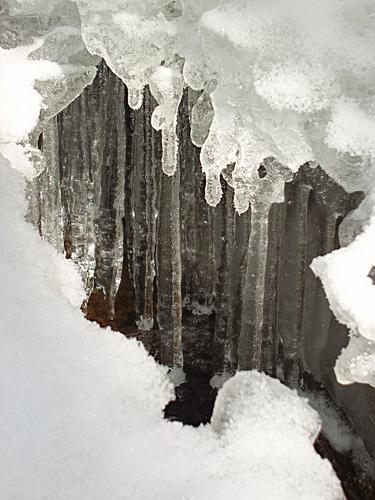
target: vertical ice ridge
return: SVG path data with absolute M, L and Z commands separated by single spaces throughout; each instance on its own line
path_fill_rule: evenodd
M 283 235 L 285 215 L 285 203 L 275 203 L 270 207 L 268 229 L 268 243 L 266 269 L 265 292 L 265 302 L 263 310 L 263 323 L 262 356 L 262 370 L 269 375 L 276 377 L 280 359 L 279 349 L 280 345 L 278 322 L 278 306 L 283 303 L 283 297 L 278 295 L 278 287 L 281 253 L 282 235 Z
M 302 374 L 300 349 L 301 345 L 302 325 L 304 301 L 304 290 L 306 267 L 307 213 L 308 203 L 311 187 L 304 184 L 292 183 L 286 186 L 286 225 L 283 233 L 284 237 L 281 258 L 283 263 L 279 278 L 279 294 L 281 298 L 278 317 L 278 325 L 279 333 L 283 343 L 284 369 L 284 375 L 292 386 L 298 385 Z
M 131 153 L 133 166 L 131 176 L 131 215 L 133 231 L 133 243 L 132 262 L 136 307 L 136 322 L 140 330 L 150 330 L 154 325 L 154 299 L 155 261 L 158 215 L 158 209 L 157 205 L 159 194 L 158 175 L 158 167 L 160 163 L 159 154 L 159 135 L 150 125 L 150 117 L 155 106 L 155 102 L 146 86 L 142 107 L 134 113 L 134 128 L 131 138 Z
M 147 234 L 147 244 L 145 260 L 145 281 L 144 304 L 143 318 L 145 329 L 151 329 L 154 324 L 154 302 L 156 267 L 156 249 L 158 214 L 157 206 L 158 192 L 158 175 L 155 175 L 156 166 L 155 161 L 158 151 L 156 150 L 155 139 L 155 134 L 148 121 L 145 130 L 146 154 L 145 176 L 146 188 L 146 209 L 147 225 L 148 229 Z M 154 106 L 154 102 L 149 91 L 148 91 L 145 98 L 146 118 L 148 120 L 152 113 L 152 109 Z
M 28 218 L 39 230 L 42 239 L 48 242 L 55 247 L 58 251 L 63 252 L 64 248 L 63 237 L 63 225 L 60 182 L 59 154 L 57 118 L 53 116 L 45 125 L 42 132 L 39 137 L 39 146 L 43 153 L 44 159 L 46 166 L 39 176 L 28 182 L 29 213 Z
M 172 250 L 172 291 L 171 310 L 173 325 L 173 365 L 181 368 L 183 364 L 182 347 L 182 304 L 181 287 L 182 275 L 180 239 L 180 169 L 172 178 L 171 216 Z
M 161 176 L 161 185 L 160 200 L 163 200 L 159 207 L 158 230 L 157 273 L 158 280 L 157 317 L 158 324 L 161 331 L 161 349 L 162 361 L 169 366 L 182 367 L 182 307 L 181 284 L 182 277 L 181 268 L 180 225 L 180 172 L 179 167 L 172 177 Z
M 238 349 L 238 363 L 239 369 L 262 369 L 263 318 L 264 318 L 265 284 L 268 243 L 268 234 L 269 212 L 272 204 L 284 201 L 284 188 L 285 182 L 291 181 L 293 175 L 291 171 L 270 157 L 257 170 L 253 171 L 253 183 L 244 185 L 242 189 L 251 202 L 251 229 L 247 251 L 247 261 L 243 293 L 241 327 Z M 234 169 L 233 175 L 238 175 Z
M 79 266 L 87 296 L 89 296 L 94 286 L 94 277 L 96 265 L 95 256 L 94 231 L 94 225 L 96 206 L 93 202 L 95 195 L 90 164 L 87 163 L 89 151 L 84 148 L 86 129 L 80 125 L 90 126 L 84 120 L 85 105 L 83 103 L 83 98 L 79 98 L 70 105 L 60 116 L 59 148 L 62 198 L 65 231 L 64 240 L 66 254 L 68 258 L 72 258 Z
M 216 235 L 215 244 L 215 261 L 217 272 L 214 295 L 215 324 L 213 361 L 215 373 L 231 373 L 233 366 L 233 361 L 230 357 L 230 344 L 232 340 L 230 335 L 230 331 L 234 319 L 233 316 L 231 280 L 233 278 L 232 261 L 232 255 L 234 250 L 235 240 L 235 213 L 233 205 L 233 189 L 228 186 L 224 187 L 223 200 L 215 212 L 215 217 L 214 234 Z
M 124 187 L 126 143 L 125 123 L 124 84 L 110 72 L 106 66 L 102 65 L 95 95 L 90 98 L 91 105 L 95 103 L 101 111 L 97 114 L 91 113 L 93 121 L 92 125 L 96 130 L 96 143 L 91 146 L 91 161 L 94 165 L 94 182 L 98 199 L 99 210 L 95 223 L 95 244 L 96 262 L 95 287 L 103 290 L 106 299 L 108 314 L 112 320 L 115 315 L 115 300 L 122 274 L 123 244 Z M 107 124 L 111 121 L 115 125 L 108 130 Z
M 261 354 L 262 342 L 263 314 L 266 260 L 268 241 L 268 216 L 270 205 L 262 203 L 253 202 L 251 212 L 251 230 L 247 254 L 247 265 L 243 295 L 242 315 L 240 336 L 238 350 L 238 370 L 254 369 L 261 370 L 262 358 Z

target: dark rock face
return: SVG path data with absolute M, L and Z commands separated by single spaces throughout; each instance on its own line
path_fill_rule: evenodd
M 265 221 L 252 220 L 251 209 L 239 216 L 233 208 L 233 190 L 223 181 L 223 198 L 217 207 L 212 208 L 204 201 L 205 179 L 199 163 L 199 149 L 191 144 L 189 118 L 192 105 L 198 97 L 196 92 L 186 91 L 181 104 L 178 129 L 179 149 L 177 173 L 170 177 L 163 174 L 161 167 L 161 136 L 151 127 L 150 119 L 155 103 L 147 88 L 141 110 L 133 111 L 127 106 L 126 87 L 102 63 L 93 84 L 84 90 L 81 96 L 47 126 L 39 143 L 48 158 L 48 167 L 30 186 L 30 218 L 43 237 L 79 264 L 89 298 L 84 307 L 88 318 L 141 339 L 156 357 L 168 365 L 181 365 L 193 377 L 200 373 L 207 382 L 212 375 L 256 367 L 294 387 L 302 386 L 304 372 L 309 372 L 327 388 L 331 395 L 344 409 L 365 441 L 369 450 L 375 455 L 375 391 L 367 386 L 339 386 L 335 379 L 333 368 L 337 355 L 348 340 L 345 328 L 337 323 L 330 310 L 323 289 L 308 266 L 313 258 L 338 247 L 338 228 L 341 221 L 362 199 L 361 193 L 348 194 L 318 167 L 302 166 L 291 182 L 285 183 L 285 202 L 272 205 Z M 259 178 L 268 178 L 267 163 L 258 170 Z

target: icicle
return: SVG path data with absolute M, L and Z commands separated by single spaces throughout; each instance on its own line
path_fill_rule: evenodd
M 268 241 L 268 215 L 270 204 L 253 202 L 251 214 L 251 232 L 248 246 L 247 265 L 243 295 L 243 303 L 241 328 L 238 351 L 238 367 L 240 370 L 251 369 L 261 369 L 262 355 L 261 351 L 262 343 L 263 313 L 266 261 Z
M 62 252 L 64 248 L 63 242 L 61 194 L 60 187 L 58 131 L 57 130 L 57 120 L 55 116 L 46 123 L 38 141 L 39 148 L 43 151 L 44 162 L 46 166 L 40 175 L 29 182 L 29 187 L 30 193 L 29 198 L 31 202 L 29 219 L 39 230 L 41 237 L 46 241 L 53 245 L 57 250 Z
M 241 327 L 241 323 L 244 279 L 246 274 L 247 254 L 247 248 L 250 235 L 251 217 L 251 209 L 243 215 L 234 214 L 234 243 L 230 261 L 230 288 L 228 292 L 230 298 L 228 315 L 229 313 L 232 319 L 226 323 L 226 327 L 227 351 L 225 352 L 224 365 L 224 369 L 232 374 L 236 369 L 238 364 L 238 346 Z
M 278 285 L 280 261 L 280 253 L 281 241 L 284 229 L 285 209 L 284 204 L 277 204 L 271 206 L 268 219 L 268 246 L 266 270 L 265 291 L 265 301 L 263 311 L 263 329 L 262 352 L 262 370 L 269 375 L 276 377 L 277 373 L 279 352 L 278 309 L 278 304 L 283 302 L 283 297 L 278 297 Z
M 158 299 L 157 308 L 157 318 L 161 334 L 162 350 L 161 354 L 163 363 L 169 366 L 182 367 L 182 346 L 181 342 L 182 330 L 182 308 L 181 285 L 182 274 L 181 265 L 180 232 L 180 169 L 178 169 L 173 177 L 161 176 L 160 204 L 158 222 L 158 232 L 159 236 L 157 258 Z
M 232 268 L 232 256 L 234 249 L 235 214 L 233 204 L 233 191 L 229 186 L 225 186 L 223 198 L 222 202 L 215 211 L 215 224 L 214 228 L 215 242 L 215 260 L 217 271 L 217 278 L 215 284 L 215 301 L 214 305 L 215 313 L 215 323 L 214 344 L 213 361 L 215 373 L 227 373 L 232 371 L 233 364 L 230 358 L 231 348 L 230 349 L 231 337 L 228 333 L 232 327 L 233 319 L 233 312 L 231 292 Z
M 167 175 L 172 175 L 175 173 L 176 169 L 177 153 L 178 149 L 177 142 L 177 138 L 175 130 L 175 122 L 173 122 L 173 126 L 162 129 L 162 143 L 163 149 L 162 160 L 163 172 Z
M 284 233 L 285 239 L 282 251 L 282 263 L 279 280 L 279 292 L 280 300 L 278 316 L 279 333 L 283 343 L 283 351 L 284 375 L 289 385 L 297 387 L 302 374 L 300 348 L 301 350 L 302 321 L 303 317 L 306 262 L 307 211 L 310 188 L 303 184 L 291 184 L 287 186 L 286 209 L 286 217 Z
M 128 84 L 128 103 L 130 107 L 134 110 L 137 110 L 141 108 L 143 101 L 143 88 L 132 87 Z
M 89 124 L 89 116 L 84 115 L 87 108 L 82 102 L 82 95 L 61 113 L 59 121 L 59 134 L 60 144 L 59 151 L 60 159 L 61 193 L 63 210 L 64 230 L 64 244 L 67 257 L 71 258 L 79 265 L 87 296 L 91 293 L 94 283 L 94 276 L 96 264 L 95 257 L 95 234 L 94 230 L 95 206 L 93 202 L 95 194 L 89 157 L 90 151 L 86 144 L 86 130 L 81 124 Z
M 284 183 L 291 180 L 292 174 L 290 170 L 271 158 L 264 162 L 258 169 L 253 169 L 252 174 L 253 185 L 243 183 L 240 189 L 241 196 L 239 200 L 241 207 L 247 203 L 242 196 L 249 191 L 251 198 L 251 230 L 247 253 L 247 263 L 243 294 L 241 328 L 238 350 L 238 369 L 262 369 L 263 314 L 265 295 L 265 283 L 268 243 L 268 227 L 269 211 L 272 204 L 282 202 L 284 198 Z M 244 169 L 238 168 L 236 172 L 240 172 Z
M 191 140 L 195 146 L 202 147 L 206 140 L 208 136 L 209 130 L 214 116 L 214 112 L 210 96 L 207 92 L 203 91 L 193 108 L 191 116 Z
M 134 113 L 134 130 L 130 137 L 132 171 L 131 172 L 131 212 L 133 241 L 132 242 L 132 272 L 135 292 L 136 322 L 140 330 L 151 330 L 154 325 L 154 292 L 156 237 L 156 230 L 158 219 L 157 199 L 158 195 L 158 178 L 159 174 L 157 165 L 160 165 L 160 134 L 150 127 L 150 117 L 155 104 L 148 88 L 146 86 L 142 109 Z
M 145 266 L 145 254 L 147 251 L 147 217 L 145 200 L 147 197 L 147 187 L 145 179 L 145 165 L 148 149 L 145 143 L 146 113 L 146 108 L 147 96 L 143 101 L 142 107 L 133 114 L 133 128 L 132 133 L 129 137 L 128 147 L 131 152 L 131 181 L 130 192 L 125 193 L 130 195 L 130 210 L 127 214 L 129 220 L 124 222 L 130 226 L 132 231 L 131 252 L 131 265 L 134 288 L 135 306 L 136 324 L 140 330 L 145 330 L 149 329 L 148 319 L 144 317 Z
M 206 172 L 205 196 L 205 198 L 208 204 L 213 207 L 217 206 L 221 199 L 223 194 L 220 179 L 220 174 L 217 172 L 220 170 L 215 170 L 211 172 Z
M 184 95 L 180 107 L 178 132 L 179 148 L 179 164 L 181 168 L 181 232 L 181 246 L 183 269 L 183 299 L 184 307 L 192 312 L 195 317 L 195 326 L 207 329 L 208 316 L 212 313 L 213 292 L 215 281 L 215 265 L 212 257 L 214 250 L 214 211 L 207 204 L 202 195 L 205 183 L 205 178 L 199 160 L 199 150 L 192 143 L 190 139 L 190 129 L 189 116 L 197 98 L 197 93 L 189 89 L 184 91 Z M 188 327 L 184 333 L 188 339 L 190 331 Z
M 143 203 L 145 196 L 145 176 L 144 171 L 145 155 L 144 134 L 145 118 L 144 101 L 140 110 L 134 114 L 134 130 L 131 139 L 131 157 L 132 168 L 131 175 L 131 189 L 130 193 L 131 199 L 131 211 L 127 216 L 131 218 L 132 236 L 132 273 L 134 286 L 136 322 L 140 330 L 145 328 L 143 313 L 144 273 L 144 255 L 146 243 L 144 241 L 146 230 L 145 223 L 146 219 L 145 208 Z
M 95 223 L 95 252 L 96 258 L 95 287 L 103 291 L 106 299 L 107 311 L 111 320 L 115 316 L 115 299 L 122 275 L 123 245 L 124 183 L 124 172 L 126 144 L 124 96 L 124 84 L 110 72 L 106 66 L 102 64 L 96 85 L 95 92 L 88 102 L 88 107 L 96 103 L 99 109 L 99 113 L 92 113 L 91 129 L 88 133 L 89 137 L 94 139 L 91 148 L 91 164 L 96 200 L 95 204 L 98 208 Z M 107 126 L 110 121 L 112 126 Z
M 155 173 L 156 165 L 156 157 L 158 153 L 157 146 L 157 134 L 150 126 L 148 121 L 154 105 L 154 101 L 148 89 L 145 105 L 147 122 L 145 129 L 146 154 L 145 163 L 146 199 L 147 237 L 147 243 L 145 259 L 145 274 L 144 301 L 143 320 L 145 329 L 151 329 L 154 324 L 154 285 L 156 272 L 155 271 L 156 245 L 158 214 L 157 206 L 158 186 L 158 177 Z
M 162 167 L 165 174 L 172 175 L 175 173 L 177 166 L 177 159 L 178 147 L 176 131 L 177 125 L 178 110 L 182 95 L 183 88 L 182 67 L 182 60 L 177 59 L 168 66 L 159 66 L 153 73 L 150 78 L 150 89 L 152 94 L 160 105 L 155 108 L 153 113 L 151 122 L 153 127 L 157 130 L 161 130 L 162 134 L 162 145 L 163 149 L 162 158 Z

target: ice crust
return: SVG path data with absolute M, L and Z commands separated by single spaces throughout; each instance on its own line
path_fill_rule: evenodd
M 160 0 L 98 1 L 66 1 L 29 0 L 4 2 L 0 15 L 0 63 L 5 69 L 0 82 L 0 151 L 10 160 L 17 158 L 17 168 L 30 177 L 43 169 L 43 159 L 36 147 L 41 124 L 71 102 L 94 77 L 98 58 L 103 56 L 110 68 L 128 85 L 130 106 L 137 108 L 141 105 L 143 87 L 148 84 L 159 105 L 154 112 L 153 123 L 163 134 L 163 171 L 170 176 L 175 171 L 176 147 L 176 115 L 183 88 L 186 84 L 202 93 L 192 112 L 192 140 L 202 148 L 201 161 L 206 177 L 206 200 L 215 206 L 222 197 L 220 181 L 221 175 L 235 190 L 234 202 L 238 213 L 246 211 L 250 203 L 255 205 L 256 223 L 260 229 L 259 235 L 264 233 L 268 207 L 282 199 L 282 186 L 304 162 L 318 162 L 328 174 L 348 191 L 363 190 L 368 196 L 356 217 L 367 230 L 358 242 L 346 240 L 347 248 L 317 260 L 313 268 L 322 281 L 332 309 L 338 319 L 350 329 L 353 338 L 340 358 L 337 371 L 341 381 L 374 383 L 375 369 L 372 334 L 375 327 L 371 312 L 362 305 L 371 303 L 373 293 L 367 276 L 375 262 L 369 255 L 373 225 L 367 203 L 374 198 L 375 114 L 375 9 L 373 0 L 294 1 L 194 0 L 189 2 Z M 277 180 L 271 183 L 269 173 L 262 179 L 258 174 L 258 166 L 266 158 L 270 158 Z M 259 236 L 253 246 L 265 245 L 266 241 Z M 235 165 L 230 175 L 224 172 L 228 165 Z M 347 225 L 347 232 L 356 235 L 356 230 Z M 258 285 L 262 288 L 263 280 L 261 272 Z
M 0 81 L 0 152 L 10 160 L 17 155 L 19 161 L 11 162 L 29 178 L 37 175 L 45 168 L 45 161 L 37 147 L 38 138 L 44 123 L 63 109 L 80 94 L 85 86 L 91 83 L 96 73 L 95 65 L 98 61 L 98 57 L 92 57 L 87 51 L 81 37 L 80 20 L 75 4 L 67 0 L 60 1 L 47 1 L 3 2 L 0 6 L 0 64 L 3 69 Z
M 163 420 L 162 409 L 174 393 L 165 368 L 157 364 L 140 343 L 84 320 L 78 308 L 84 292 L 75 266 L 41 240 L 33 227 L 25 221 L 24 178 L 0 156 L 0 223 L 2 242 L 0 246 L 0 274 L 2 278 L 0 297 L 0 347 L 2 354 L 0 369 L 0 391 L 2 402 L 0 418 L 1 461 L 0 495 L 3 500 L 52 498 L 57 499 L 169 499 L 184 498 L 193 500 L 263 498 L 295 499 L 343 499 L 341 487 L 329 463 L 318 456 L 311 444 L 320 427 L 318 414 L 292 391 L 264 375 L 253 372 L 242 372 L 224 385 L 214 411 L 213 424 L 197 428 L 187 427 Z

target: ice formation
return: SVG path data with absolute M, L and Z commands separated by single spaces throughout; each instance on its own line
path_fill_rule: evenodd
M 66 106 L 93 78 L 97 56 L 103 57 L 109 66 L 127 84 L 129 104 L 136 109 L 141 105 L 144 85 L 148 84 L 158 104 L 153 114 L 152 123 L 163 135 L 163 171 L 170 176 L 176 169 L 176 117 L 184 85 L 201 92 L 192 112 L 192 140 L 202 147 L 201 162 L 206 178 L 206 200 L 213 205 L 219 204 L 222 194 L 220 176 L 224 177 L 235 190 L 235 208 L 241 213 L 252 203 L 259 230 L 249 243 L 249 263 L 256 245 L 259 255 L 262 251 L 266 207 L 280 199 L 280 184 L 257 174 L 259 166 L 265 158 L 276 158 L 285 173 L 280 182 L 287 181 L 300 165 L 310 161 L 317 162 L 348 191 L 363 190 L 372 198 L 375 123 L 374 80 L 375 13 L 372 0 L 297 2 L 290 0 L 265 2 L 227 1 L 114 1 L 106 2 L 78 0 L 74 2 L 30 1 L 5 2 L 1 12 L 1 65 L 7 68 L 6 77 L 2 77 L 1 98 L 2 120 L 1 151 L 7 158 L 18 156 L 18 168 L 29 174 L 33 168 L 43 169 L 43 161 L 36 147 L 37 131 L 29 132 L 36 123 L 40 109 L 42 122 Z M 363 293 L 363 303 L 371 301 L 371 285 L 346 288 L 340 285 L 340 265 L 335 263 L 345 251 L 327 257 L 330 273 L 322 260 L 314 265 L 315 272 L 321 277 L 332 308 L 340 321 L 346 324 L 352 332 L 353 342 L 341 359 L 340 377 L 348 382 L 358 380 L 372 382 L 374 378 L 373 323 L 366 308 L 367 325 L 355 322 L 362 312 L 353 297 Z M 356 280 L 369 283 L 367 276 L 373 264 L 369 257 L 368 268 L 355 271 Z M 349 244 L 345 253 L 354 259 L 360 244 Z M 367 375 L 357 373 L 361 358 L 367 364 Z M 18 88 L 16 101 L 8 101 L 9 88 Z M 263 288 L 262 266 L 260 264 L 256 289 Z M 27 119 L 19 118 L 26 104 L 30 110 Z M 227 165 L 235 165 L 230 175 L 226 174 Z M 366 247 L 370 237 L 363 236 L 362 245 Z M 245 320 L 259 325 L 259 320 L 254 317 Z M 117 277 L 103 277 L 107 284 Z M 352 366 L 347 361 L 355 350 Z M 175 279 L 177 288 L 180 279 L 177 271 Z M 372 224 L 368 217 L 361 225 Z M 177 179 L 172 190 L 178 191 Z
M 214 207 L 223 196 L 222 180 L 234 188 L 233 203 L 239 214 L 251 209 L 251 233 L 245 219 L 234 221 L 229 209 L 224 214 L 228 238 L 249 236 L 240 334 L 240 368 L 259 367 L 262 353 L 261 334 L 264 324 L 266 250 L 271 226 L 277 231 L 278 223 L 271 207 L 283 200 L 285 182 L 289 182 L 302 164 L 319 165 L 348 192 L 363 190 L 367 196 L 359 209 L 343 224 L 340 237 L 345 247 L 314 261 L 313 270 L 321 278 L 333 312 L 352 332 L 350 343 L 337 362 L 339 381 L 375 383 L 375 362 L 372 269 L 375 263 L 371 254 L 374 238 L 374 155 L 375 12 L 372 0 L 297 2 L 290 0 L 263 2 L 200 0 L 59 1 L 27 0 L 0 3 L 0 64 L 4 69 L 0 83 L 0 143 L 2 186 L 1 235 L 9 244 L 2 245 L 0 262 L 5 285 L 1 303 L 3 314 L 1 341 L 7 354 L 0 380 L 9 402 L 2 426 L 8 470 L 1 480 L 5 497 L 69 496 L 116 497 L 121 490 L 136 498 L 156 498 L 154 484 L 160 484 L 159 498 L 175 498 L 180 485 L 189 485 L 191 498 L 247 498 L 249 489 L 260 498 L 273 498 L 276 490 L 285 498 L 342 498 L 341 489 L 327 462 L 320 461 L 311 446 L 319 427 L 316 415 L 290 391 L 260 374 L 240 374 L 223 386 L 215 409 L 212 426 L 194 430 L 161 421 L 161 409 L 172 393 L 162 368 L 156 366 L 139 346 L 111 333 L 108 337 L 87 323 L 66 302 L 67 295 L 76 308 L 83 296 L 73 267 L 37 240 L 36 234 L 22 221 L 22 182 L 10 165 L 30 177 L 40 173 L 47 162 L 50 168 L 35 181 L 43 184 L 43 236 L 56 247 L 71 252 L 79 266 L 87 293 L 94 286 L 103 289 L 111 311 L 122 271 L 122 207 L 119 190 L 124 183 L 122 134 L 105 141 L 78 149 L 88 134 L 75 141 L 83 126 L 106 132 L 100 119 L 78 124 L 68 132 L 55 117 L 93 81 L 101 57 L 127 85 L 129 105 L 139 110 L 147 84 L 156 102 L 151 124 L 162 133 L 161 164 L 166 175 L 157 180 L 171 208 L 168 216 L 158 213 L 153 195 L 156 179 L 149 160 L 136 175 L 144 174 L 146 214 L 151 232 L 135 234 L 134 249 L 149 248 L 144 271 L 133 254 L 132 271 L 136 279 L 146 278 L 142 296 L 135 297 L 139 326 L 148 330 L 154 321 L 153 299 L 155 266 L 168 266 L 171 278 L 158 274 L 158 324 L 169 335 L 165 363 L 181 366 L 181 254 L 179 229 L 181 173 L 177 167 L 179 106 L 186 87 L 197 93 L 191 114 L 191 138 L 201 148 L 201 165 L 206 178 L 206 201 Z M 91 169 L 82 169 L 82 162 L 68 161 L 57 169 L 55 141 L 61 140 L 59 128 L 69 135 L 73 158 L 82 155 Z M 102 114 L 124 126 L 123 108 L 114 106 L 104 98 L 97 104 Z M 291 216 L 296 222 L 306 206 L 310 180 L 298 192 L 299 205 Z M 293 362 L 298 334 L 293 334 L 285 344 Z M 144 484 L 144 457 L 153 452 L 153 460 L 146 465 L 150 484 Z M 224 288 L 216 290 L 224 308 L 230 300 Z M 122 87 L 113 83 L 118 103 L 125 97 Z M 26 414 L 44 426 L 29 429 Z M 71 182 L 76 190 L 88 211 L 71 195 Z M 76 105 L 85 116 L 85 93 Z M 57 176 L 64 190 L 59 193 L 52 188 Z M 277 404 L 277 418 L 270 418 L 269 406 Z M 300 303 L 286 313 L 298 318 Z M 228 272 L 225 278 L 234 291 L 237 285 Z M 231 323 L 219 310 L 216 321 Z M 156 241 L 156 220 L 160 218 L 160 239 Z M 207 220 L 206 230 L 213 230 L 217 221 Z M 23 474 L 25 490 L 17 479 L 16 474 Z M 331 219 L 330 236 L 337 222 L 336 216 Z M 112 184 L 116 196 L 102 188 Z M 69 230 L 61 237 L 61 220 Z M 124 462 L 130 468 L 124 479 Z M 243 256 L 233 253 L 233 262 Z M 139 203 L 135 195 L 129 203 Z

